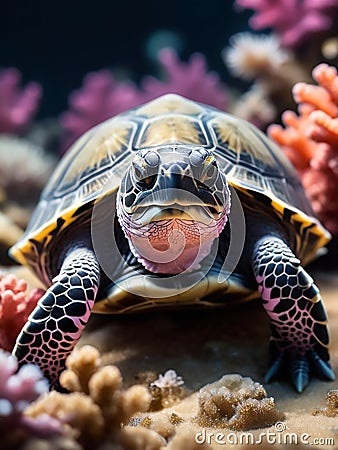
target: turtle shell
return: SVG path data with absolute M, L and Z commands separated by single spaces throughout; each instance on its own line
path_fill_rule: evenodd
M 142 148 L 177 143 L 203 146 L 213 151 L 230 184 L 256 200 L 266 204 L 285 221 L 294 228 L 297 244 L 297 254 L 306 262 L 314 258 L 318 250 L 329 241 L 329 234 L 313 216 L 313 212 L 294 169 L 279 148 L 252 124 L 231 115 L 173 94 L 168 94 L 148 103 L 116 116 L 89 130 L 73 145 L 60 162 L 45 188 L 27 229 L 20 241 L 11 250 L 11 255 L 21 263 L 32 266 L 41 278 L 46 278 L 42 273 L 42 267 L 46 262 L 46 254 L 57 234 L 74 223 L 82 211 L 91 207 L 96 200 L 117 189 L 124 174 L 135 152 Z

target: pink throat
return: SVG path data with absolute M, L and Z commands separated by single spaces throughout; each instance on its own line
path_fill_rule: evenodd
M 174 218 L 169 220 L 163 220 L 151 223 L 137 230 L 137 233 L 132 233 L 125 231 L 130 243 L 131 249 L 142 265 L 148 270 L 155 273 L 174 274 L 180 273 L 184 271 L 191 271 L 199 268 L 201 262 L 210 252 L 214 239 L 218 237 L 224 227 L 226 220 L 226 214 L 222 219 L 215 221 L 208 225 L 199 222 Z

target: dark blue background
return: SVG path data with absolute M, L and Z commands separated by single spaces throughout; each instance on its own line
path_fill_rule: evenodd
M 247 22 L 250 13 L 247 11 L 239 13 L 234 11 L 232 0 L 97 0 L 8 0 L 1 7 L 0 46 L 0 67 L 15 66 L 21 71 L 25 80 L 37 80 L 43 85 L 44 94 L 39 116 L 56 115 L 67 108 L 67 99 L 69 92 L 80 86 L 83 76 L 90 71 L 106 68 L 119 68 L 126 71 L 133 80 L 138 81 L 144 74 L 156 74 L 156 67 L 144 50 L 151 34 L 162 29 L 168 29 L 178 33 L 182 39 L 181 57 L 186 58 L 194 51 L 205 53 L 210 69 L 217 70 L 222 78 L 226 79 L 228 75 L 220 55 L 221 51 L 227 43 L 230 35 L 248 29 Z

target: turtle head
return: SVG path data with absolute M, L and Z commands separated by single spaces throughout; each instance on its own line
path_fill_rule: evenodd
M 225 225 L 230 209 L 230 192 L 224 175 L 218 167 L 213 153 L 206 148 L 186 145 L 169 145 L 171 146 L 145 148 L 137 152 L 130 166 L 122 180 L 117 199 L 117 209 L 119 221 L 128 240 L 132 251 L 145 268 L 156 273 L 180 273 L 198 268 L 201 260 L 209 253 L 214 239 L 218 237 Z

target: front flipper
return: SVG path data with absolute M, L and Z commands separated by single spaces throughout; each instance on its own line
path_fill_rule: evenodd
M 255 246 L 253 254 L 253 268 L 264 307 L 271 320 L 272 334 L 270 348 L 270 367 L 265 378 L 267 382 L 285 371 L 299 393 L 308 385 L 310 373 L 327 380 L 333 380 L 335 376 L 329 364 L 327 320 L 326 312 L 322 303 L 319 291 L 312 279 L 300 265 L 300 261 L 282 239 L 269 236 L 258 241 Z
M 80 246 L 69 251 L 62 265 L 59 275 L 53 280 L 54 284 L 50 287 L 39 301 L 17 339 L 13 354 L 17 357 L 20 364 L 33 363 L 39 366 L 52 385 L 56 385 L 60 372 L 65 368 L 65 360 L 72 350 L 80 336 L 89 318 L 95 299 L 99 283 L 100 270 L 94 252 L 84 246 Z

